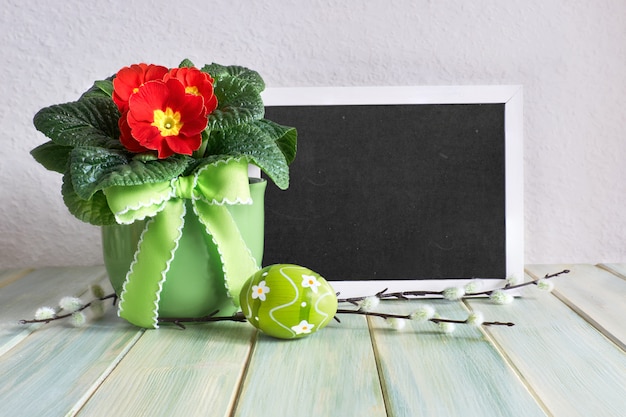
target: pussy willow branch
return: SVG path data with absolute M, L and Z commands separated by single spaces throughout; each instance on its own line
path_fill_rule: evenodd
M 220 310 L 217 310 L 206 316 L 189 318 L 163 317 L 158 318 L 158 323 L 171 323 L 183 329 L 187 329 L 183 323 L 200 323 L 225 321 L 240 322 L 246 322 L 247 320 L 242 312 L 238 312 L 231 316 L 217 316 Z M 76 310 L 67 314 L 59 315 L 46 319 L 20 320 L 19 324 L 40 323 L 45 323 L 70 317 L 74 314 L 88 308 L 96 301 L 103 301 L 107 299 L 113 299 L 114 304 L 117 299 L 117 295 L 113 293 L 106 296 L 95 299 Z M 358 309 L 359 310 L 338 309 L 336 314 L 347 314 L 371 316 L 386 319 L 394 318 L 412 320 L 411 314 L 404 315 L 369 311 Z M 427 319 L 434 323 L 440 323 L 445 322 L 450 323 L 467 324 L 470 319 L 462 320 L 457 320 L 438 317 Z M 505 322 L 499 322 L 481 322 L 485 326 L 493 326 L 497 325 L 512 326 L 515 323 Z M 335 316 L 335 320 L 340 322 L 339 318 Z
M 338 309 L 336 314 L 349 314 L 371 316 L 387 319 L 393 318 L 411 320 L 413 319 L 411 314 L 401 315 L 403 314 L 391 314 L 368 311 L 359 309 L 360 310 Z M 445 323 L 468 324 L 470 319 L 461 320 L 449 319 L 438 317 L 434 317 L 427 320 L 434 323 Z M 498 325 L 507 326 L 514 326 L 515 324 L 511 322 L 500 322 L 496 321 L 490 322 L 485 321 L 485 322 L 480 323 L 485 326 L 494 326 Z M 340 320 L 335 317 L 338 322 Z
M 203 317 L 187 318 L 158 318 L 158 323 L 171 323 L 185 330 L 184 323 L 193 323 L 227 321 L 240 322 L 248 321 L 240 311 L 231 316 L 216 316 L 220 312 L 217 310 L 212 313 Z M 19 324 L 41 323 L 45 323 L 70 317 L 74 314 L 82 311 L 88 308 L 96 301 L 103 301 L 109 299 L 113 299 L 113 306 L 119 297 L 114 293 L 93 300 L 85 304 L 76 310 L 62 315 L 56 315 L 50 318 L 44 319 L 20 320 Z M 416 297 L 430 295 L 443 295 L 443 291 L 410 291 L 387 293 L 387 288 L 373 295 L 380 299 L 393 299 L 408 300 L 412 297 Z M 530 285 L 535 284 L 540 280 L 553 278 L 571 272 L 568 270 L 564 270 L 553 274 L 547 274 L 543 277 L 515 285 L 507 285 L 501 288 L 485 291 L 466 294 L 463 298 L 482 295 L 489 295 L 498 290 L 510 290 Z M 336 314 L 347 314 L 371 316 L 387 319 L 394 318 L 412 320 L 411 314 L 404 315 L 367 311 L 360 308 L 356 310 L 342 309 L 338 309 Z M 436 323 L 450 323 L 467 324 L 470 319 L 462 320 L 457 320 L 434 317 L 427 320 Z M 342 299 L 338 299 L 338 303 L 345 302 L 358 306 L 360 301 L 372 296 L 365 296 Z M 493 326 L 497 325 L 508 326 L 513 326 L 515 323 L 494 321 L 492 322 L 481 322 L 485 326 Z M 335 315 L 335 320 L 340 322 L 339 318 Z
M 420 297 L 432 295 L 442 296 L 445 291 L 410 291 L 394 292 L 388 293 L 387 288 L 373 295 L 380 299 L 394 299 L 407 300 L 413 297 Z M 490 295 L 494 292 L 500 290 L 510 290 L 534 284 L 536 285 L 539 280 L 553 278 L 570 272 L 568 269 L 552 274 L 547 274 L 543 277 L 521 283 L 514 285 L 506 285 L 500 288 L 484 291 L 464 294 L 466 295 L 460 299 L 472 297 L 483 295 Z M 367 296 L 360 297 L 354 297 L 342 299 L 338 299 L 338 302 L 347 302 L 358 306 L 358 303 L 369 297 Z
M 515 285 L 508 285 L 503 288 L 503 289 L 508 290 L 522 287 L 533 284 L 537 285 L 537 282 L 543 279 L 550 279 L 564 274 L 568 274 L 571 270 L 566 269 L 559 272 L 551 274 L 547 274 L 543 277 L 539 278 L 526 282 Z M 489 292 L 484 292 L 485 295 L 486 294 L 493 292 L 495 290 L 493 290 Z M 479 295 L 484 294 L 482 293 L 478 293 L 474 294 L 471 295 Z
M 117 294 L 113 293 L 95 299 L 83 305 L 78 309 L 68 313 L 60 315 L 55 314 L 52 318 L 42 319 L 20 320 L 19 322 L 20 324 L 43 323 L 48 323 L 52 321 L 57 320 L 64 319 L 70 317 L 74 314 L 83 311 L 92 306 L 93 303 L 99 301 L 104 301 L 108 299 L 113 299 L 113 304 L 114 306 L 117 300 Z
M 187 327 L 182 323 L 193 323 L 216 322 L 223 321 L 246 322 L 247 320 L 241 312 L 236 313 L 232 316 L 217 316 L 217 310 L 206 316 L 194 318 L 159 318 L 158 323 L 171 323 L 183 329 Z M 412 320 L 411 314 L 402 315 L 361 310 L 338 309 L 336 314 L 348 314 L 369 316 L 378 317 L 385 319 L 395 318 L 400 319 Z M 427 320 L 436 323 L 446 323 L 468 324 L 470 319 L 461 320 L 449 319 L 438 317 L 434 317 Z M 514 326 L 514 323 L 508 322 L 500 322 L 496 321 L 490 322 L 485 322 L 480 323 L 485 326 L 494 326 L 498 325 L 505 326 Z M 339 318 L 335 316 L 335 321 L 340 322 Z

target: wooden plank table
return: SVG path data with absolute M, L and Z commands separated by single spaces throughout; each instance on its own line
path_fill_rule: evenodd
M 516 322 L 514 327 L 475 327 L 460 325 L 453 334 L 441 333 L 433 323 L 410 322 L 403 331 L 394 331 L 380 317 L 342 316 L 342 320 L 309 337 L 293 341 L 276 340 L 261 334 L 245 323 L 225 322 L 191 325 L 184 330 L 172 325 L 145 331 L 129 325 L 110 308 L 102 319 L 82 328 L 71 327 L 68 322 L 57 321 L 48 324 L 20 325 L 18 319 L 31 318 L 39 306 L 56 304 L 62 296 L 71 295 L 90 299 L 86 291 L 90 284 L 108 285 L 104 267 L 76 267 L 0 271 L 0 416 L 152 416 L 238 416 L 242 417 L 347 416 L 626 416 L 626 264 L 582 265 L 531 265 L 526 268 L 527 280 L 569 268 L 570 273 L 554 279 L 556 288 L 551 294 L 531 287 L 510 305 L 496 305 L 483 298 L 452 302 L 438 299 L 382 302 L 377 310 L 407 314 L 423 303 L 431 304 L 443 317 L 464 319 L 470 311 L 481 311 L 487 320 Z

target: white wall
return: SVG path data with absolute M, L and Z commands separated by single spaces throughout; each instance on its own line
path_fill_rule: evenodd
M 72 0 L 4 0 L 0 20 L 0 215 L 0 268 L 27 266 L 101 263 L 99 230 L 74 219 L 67 211 L 60 196 L 60 175 L 48 172 L 32 160 L 28 151 L 47 140 L 32 127 L 32 115 L 42 107 L 76 99 L 93 81 L 110 75 L 123 66 L 142 61 L 174 66 L 187 56 L 199 65 L 212 62 L 244 65 L 260 71 L 270 87 L 303 86 L 499 84 L 523 84 L 525 101 L 525 157 L 526 263 L 587 262 L 626 262 L 626 136 L 623 132 L 626 124 L 626 2 L 622 0 L 519 0 L 396 0 L 220 1 Z

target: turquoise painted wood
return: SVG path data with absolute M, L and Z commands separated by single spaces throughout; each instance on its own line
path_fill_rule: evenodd
M 121 358 L 138 331 L 110 316 L 104 320 L 83 329 L 79 329 L 55 324 L 42 327 L 3 356 L 0 362 L 0 373 L 2 380 L 0 387 L 0 415 L 13 416 L 64 416 L 78 404 L 84 400 L 85 393 L 97 386 L 99 382 Z
M 72 268 L 49 268 L 23 273 L 14 271 L 3 275 L 6 285 L 0 285 L 0 355 L 9 350 L 18 343 L 30 335 L 36 326 L 20 326 L 17 322 L 21 319 L 32 319 L 36 310 L 42 306 L 56 307 L 60 299 L 65 296 L 80 296 L 87 291 L 89 285 L 95 282 L 105 282 L 104 267 L 74 267 Z
M 12 269 L 8 270 L 0 271 L 0 288 L 4 287 L 20 279 L 26 275 L 30 272 L 32 272 L 32 269 Z
M 227 322 L 188 326 L 186 331 L 167 324 L 156 330 L 139 330 L 118 317 L 110 306 L 104 318 L 87 327 L 74 328 L 60 321 L 44 325 L 17 325 L 20 318 L 31 318 L 38 306 L 55 304 L 64 295 L 85 296 L 90 283 L 107 283 L 103 267 L 80 267 L 6 270 L 0 272 L 0 416 L 134 416 L 167 417 L 206 415 L 221 417 L 399 416 L 626 416 L 626 335 L 622 318 L 626 316 L 626 264 L 599 265 L 529 265 L 527 279 L 568 268 L 572 273 L 555 279 L 556 289 L 552 295 L 529 287 L 511 305 L 499 306 L 484 298 L 453 302 L 438 299 L 382 302 L 377 311 L 409 313 L 422 303 L 431 303 L 442 316 L 464 320 L 470 310 L 481 311 L 487 320 L 514 321 L 515 327 L 490 327 L 480 329 L 459 325 L 453 335 L 442 334 L 433 323 L 410 323 L 402 332 L 392 330 L 382 319 L 348 315 L 312 336 L 292 341 L 276 340 L 262 334 L 246 323 Z
M 554 292 L 556 296 L 604 333 L 603 334 L 626 350 L 626 322 L 623 311 L 615 307 L 626 303 L 626 280 L 606 270 L 590 265 L 532 265 L 527 267 L 527 271 L 534 277 L 540 277 L 559 270 L 569 269 L 570 273 L 556 279 L 557 286 Z
M 626 409 L 626 353 L 610 341 L 600 332 L 552 294 L 530 289 L 523 292 L 523 297 L 506 306 L 496 306 L 485 300 L 468 300 L 470 308 L 483 311 L 486 315 L 517 323 L 514 328 L 488 328 L 486 332 L 506 358 L 552 415 L 559 416 L 607 416 L 622 417 Z M 590 297 L 594 296 L 595 286 L 589 285 Z M 613 306 L 624 311 L 624 304 Z M 558 280 L 557 289 L 562 284 Z
M 324 329 L 314 335 L 297 340 L 289 341 L 274 339 L 263 334 L 259 335 L 251 362 L 234 415 L 239 417 L 258 416 L 342 416 L 377 417 L 386 416 L 384 403 L 373 350 L 366 321 L 363 317 L 342 317 L 342 324 L 332 322 Z
M 618 264 L 611 263 L 607 264 L 602 264 L 596 265 L 600 268 L 601 268 L 605 269 L 623 279 L 626 279 L 626 264 Z
M 409 322 L 406 329 L 400 332 L 392 330 L 383 319 L 371 318 L 374 344 L 381 370 L 381 380 L 390 415 L 397 417 L 430 416 L 545 416 L 544 412 L 515 373 L 502 358 L 497 350 L 477 327 L 457 325 L 453 334 L 440 333 L 438 326 L 430 322 L 420 323 Z M 468 311 L 460 302 L 451 302 L 444 300 L 421 300 L 409 303 L 400 301 L 382 302 L 379 310 L 399 314 L 409 314 L 420 303 L 428 303 L 443 317 L 462 320 L 467 319 Z
M 245 323 L 215 323 L 210 325 L 190 325 L 185 331 L 173 326 L 163 326 L 158 330 L 146 331 L 121 362 L 80 411 L 79 416 L 147 416 L 154 417 L 185 416 L 229 416 L 249 357 L 255 331 Z

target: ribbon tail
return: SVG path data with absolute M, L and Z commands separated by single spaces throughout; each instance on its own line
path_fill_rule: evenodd
M 249 249 L 243 239 L 238 227 L 225 205 L 214 205 L 201 200 L 194 200 L 194 209 L 200 220 L 205 227 L 208 234 L 212 239 L 220 255 L 226 289 L 234 304 L 239 308 L 239 294 L 246 280 L 259 269 L 257 264 Z
M 154 217 L 147 222 L 139 242 L 134 259 L 127 274 L 120 297 L 118 315 L 136 326 L 147 328 L 158 328 L 158 313 L 161 290 L 182 234 L 184 224 L 185 204 L 180 200 L 171 200 L 165 203 L 165 208 Z

